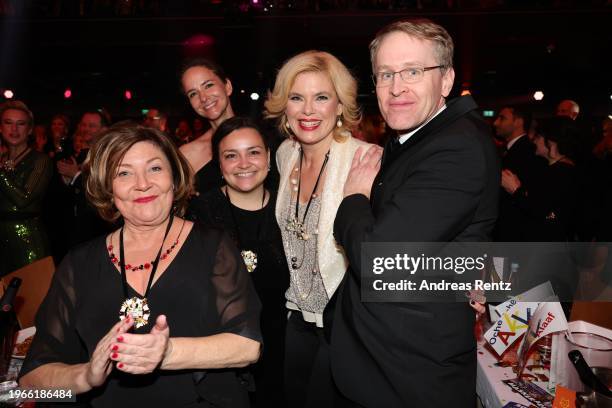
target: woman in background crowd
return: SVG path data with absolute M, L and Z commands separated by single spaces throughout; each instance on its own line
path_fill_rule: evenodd
M 579 198 L 579 176 L 575 166 L 576 148 L 581 136 L 580 131 L 572 119 L 565 117 L 556 117 L 539 124 L 534 140 L 537 155 L 547 160 L 548 165 L 540 176 L 527 188 L 523 186 L 519 178 L 513 173 L 506 169 L 502 171 L 502 187 L 512 196 L 513 204 L 528 215 L 531 235 L 535 241 L 546 242 L 570 242 L 576 240 Z M 523 284 L 527 287 L 532 287 L 547 280 L 550 281 L 556 294 L 563 300 L 562 305 L 567 317 L 570 315 L 572 304 L 569 300 L 573 298 L 578 280 L 577 271 L 572 263 L 563 262 L 564 258 L 542 254 L 530 259 L 530 267 L 539 272 L 525 276 Z M 537 262 L 543 262 L 546 267 L 538 268 Z
M 530 215 L 533 232 L 533 236 L 537 241 L 554 242 L 573 241 L 575 238 L 578 197 L 578 177 L 575 165 L 576 146 L 580 139 L 580 130 L 571 119 L 564 117 L 556 117 L 547 121 L 543 121 L 538 127 L 534 140 L 537 155 L 547 160 L 548 166 L 532 188 L 527 190 L 516 175 L 507 169 L 502 172 L 502 186 L 512 197 L 515 204 Z
M 32 148 L 36 151 L 40 153 L 46 154 L 48 153 L 46 149 L 47 148 L 48 140 L 46 127 L 43 125 L 35 125 L 33 131 L 33 135 Z
M 10 101 L 0 105 L 0 131 L 2 135 L 2 141 L 8 150 L 0 157 L 0 275 L 6 274 L 37 260 L 49 255 L 47 237 L 41 219 L 42 201 L 53 172 L 52 162 L 46 155 L 35 151 L 28 146 L 28 140 L 33 128 L 33 114 L 22 101 Z
M 211 162 L 213 155 L 211 142 L 213 133 L 222 122 L 234 116 L 234 112 L 229 98 L 233 91 L 232 84 L 222 68 L 214 62 L 204 59 L 194 59 L 185 64 L 181 72 L 181 81 L 182 89 L 192 107 L 197 114 L 208 121 L 211 128 L 202 135 L 198 134 L 195 140 L 180 147 L 181 151 L 193 169 L 196 180 L 196 190 L 199 194 L 213 189 L 218 188 L 222 185 L 218 164 Z
M 49 144 L 51 145 L 48 149 L 50 157 L 54 158 L 57 155 L 68 157 L 71 155 L 72 147 L 68 139 L 69 130 L 70 126 L 70 122 L 67 116 L 62 114 L 57 114 L 52 117 L 49 128 L 49 135 L 50 133 Z

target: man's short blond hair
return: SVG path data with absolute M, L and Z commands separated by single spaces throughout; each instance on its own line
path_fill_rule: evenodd
M 389 34 L 396 32 L 401 32 L 418 39 L 431 41 L 434 46 L 434 51 L 438 64 L 444 67 L 443 72 L 453 67 L 454 42 L 448 32 L 441 26 L 427 19 L 411 19 L 407 20 L 402 20 L 394 22 L 382 28 L 370 44 L 370 54 L 373 73 L 376 72 L 375 60 L 378 49 L 383 39 Z

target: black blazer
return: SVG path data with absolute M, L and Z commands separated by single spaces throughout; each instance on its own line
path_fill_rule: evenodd
M 477 107 L 471 97 L 462 97 L 448 102 L 447 108 L 405 142 L 393 160 L 383 158 L 383 167 L 374 182 L 370 202 L 363 194 L 345 197 L 338 211 L 334 228 L 336 238 L 345 250 L 351 264 L 337 298 L 331 337 L 332 374 L 339 390 L 349 399 L 364 407 L 473 407 L 475 403 L 476 367 L 475 340 L 473 335 L 474 313 L 467 303 L 361 303 L 360 298 L 360 247 L 362 242 L 421 242 L 488 241 L 496 219 L 500 177 L 499 163 L 488 127 L 475 111 Z
M 522 183 L 526 183 L 529 185 L 541 172 L 544 168 L 546 164 L 544 160 L 535 155 L 535 146 L 525 134 L 517 140 L 506 152 L 502 158 L 502 168 L 510 170 L 518 176 Z
M 537 239 L 532 233 L 528 214 L 516 204 L 514 197 L 501 188 L 500 189 L 499 217 L 493 233 L 493 236 L 496 241 L 507 242 L 517 242 L 536 241 Z M 540 179 L 547 165 L 545 160 L 535 155 L 535 146 L 526 135 L 519 139 L 507 150 L 502 159 L 502 168 L 507 169 L 516 174 L 525 190 L 531 190 L 538 179 Z

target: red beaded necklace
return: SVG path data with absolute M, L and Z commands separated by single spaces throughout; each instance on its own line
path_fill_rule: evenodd
M 178 244 L 181 235 L 185 224 L 185 220 L 184 219 L 180 230 L 175 241 L 174 241 L 170 247 L 163 251 L 160 257 L 160 261 L 166 259 Z M 126 270 L 134 271 L 141 270 L 149 269 L 155 264 L 155 260 L 145 263 L 137 266 L 133 266 L 129 263 L 124 265 Z M 116 264 L 121 267 L 122 261 L 115 255 L 113 251 L 114 247 L 112 244 L 112 234 L 111 236 L 110 243 L 107 248 L 110 260 L 114 264 Z M 163 241 L 162 244 L 163 247 Z

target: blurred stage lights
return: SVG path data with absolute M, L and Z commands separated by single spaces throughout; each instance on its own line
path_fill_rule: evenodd
M 462 96 L 471 95 L 471 93 L 469 89 L 465 89 L 463 90 L 462 90 L 460 95 Z
M 131 90 L 125 90 L 124 95 L 125 99 L 127 100 L 131 100 L 133 96 Z
M 260 97 L 258 93 L 254 92 L 250 94 L 250 98 L 254 101 L 260 100 L 259 99 Z
M 537 101 L 541 101 L 544 97 L 544 93 L 541 91 L 536 91 L 535 93 L 534 91 L 533 98 Z
M 12 90 L 8 89 L 6 89 L 3 93 L 4 98 L 8 99 L 12 99 L 14 96 L 14 92 Z
M 71 98 L 72 94 L 72 92 L 70 88 L 68 88 L 64 91 L 63 95 L 65 99 L 67 99 Z

